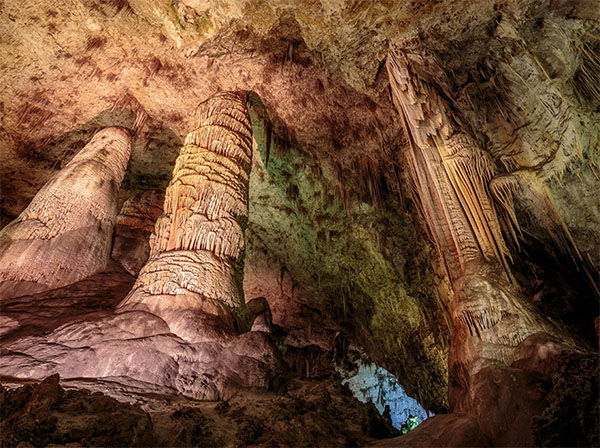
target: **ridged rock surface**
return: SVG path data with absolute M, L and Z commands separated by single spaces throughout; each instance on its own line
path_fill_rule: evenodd
M 448 272 L 453 293 L 450 303 L 450 310 L 454 321 L 449 358 L 449 404 L 455 414 L 429 422 L 409 437 L 399 439 L 420 446 L 437 446 L 451 435 L 460 436 L 448 446 L 480 444 L 487 437 L 493 446 L 531 446 L 533 442 L 532 417 L 541 414 L 546 404 L 542 394 L 533 389 L 525 400 L 519 391 L 527 391 L 532 378 L 541 373 L 522 368 L 529 360 L 520 359 L 525 341 L 535 339 L 533 352 L 552 346 L 558 357 L 568 357 L 577 350 L 574 337 L 541 314 L 514 285 L 514 278 L 507 260 L 512 257 L 503 238 L 501 221 L 496 213 L 497 207 L 509 216 L 515 216 L 512 201 L 493 200 L 489 187 L 495 174 L 491 161 L 464 130 L 439 92 L 446 81 L 432 56 L 409 40 L 403 49 L 391 51 L 387 61 L 394 102 L 411 143 L 407 151 L 407 163 L 412 178 L 413 192 L 429 231 Z M 567 227 L 547 224 L 549 234 L 569 235 Z M 531 208 L 531 212 L 552 216 L 556 210 L 549 204 L 541 209 Z M 554 361 L 541 358 L 537 367 L 543 370 Z M 512 236 L 517 241 L 518 225 L 515 221 Z M 586 353 L 590 361 L 598 358 L 591 353 Z M 430 78 L 431 72 L 439 75 L 435 81 Z M 569 240 L 574 252 L 578 253 L 574 242 Z M 574 256 L 567 262 L 578 263 Z M 562 222 L 557 214 L 554 222 Z
M 54 177 L 40 190 L 20 216 L 0 231 L 0 298 L 14 297 L 68 285 L 105 269 L 110 256 L 114 226 L 117 213 L 117 202 L 119 187 L 125 174 L 131 150 L 131 136 L 126 129 L 113 127 L 102 130 Z
M 227 324 L 233 325 L 230 309 L 243 305 L 241 274 L 236 266 L 244 246 L 244 230 L 248 214 L 248 191 L 251 150 L 251 127 L 246 106 L 246 93 L 227 92 L 216 95 L 200 106 L 197 128 L 187 136 L 174 168 L 173 176 L 165 194 L 164 214 L 157 220 L 155 233 L 151 236 L 151 257 L 140 273 L 132 291 L 119 307 L 119 310 L 144 310 L 159 316 L 167 322 L 172 332 L 189 341 L 203 340 L 206 336 L 198 319 L 193 318 L 194 313 L 218 317 Z
M 515 202 L 515 218 L 526 239 L 515 251 L 509 233 L 504 233 L 514 262 L 509 264 L 521 291 L 517 298 L 595 343 L 598 308 L 576 281 L 581 272 L 567 264 L 556 216 L 563 218 L 583 257 L 600 267 L 599 148 L 599 10 L 597 0 L 424 0 L 420 1 L 364 0 L 70 0 L 52 3 L 40 0 L 5 0 L 0 3 L 0 187 L 0 226 L 15 219 L 49 178 L 102 127 L 120 125 L 136 130 L 130 167 L 121 189 L 120 202 L 145 189 L 165 189 L 186 134 L 197 125 L 192 112 L 200 100 L 221 91 L 249 91 L 256 147 L 253 163 L 245 263 L 248 298 L 265 297 L 270 304 L 274 324 L 286 327 L 296 350 L 288 350 L 284 356 L 297 359 L 298 371 L 317 373 L 325 352 L 336 352 L 336 341 L 348 338 L 401 380 L 407 392 L 437 413 L 448 411 L 448 340 L 453 327 L 447 273 L 406 190 L 407 166 L 403 158 L 410 144 L 391 102 L 385 61 L 390 46 L 417 37 L 427 51 L 421 67 L 425 81 L 431 81 L 460 121 L 462 130 L 473 138 L 501 176 L 490 184 L 490 193 L 508 204 Z M 499 311 L 473 310 L 456 316 L 464 336 L 494 322 Z M 300 351 L 317 351 L 316 344 L 323 351 L 308 368 Z M 515 343 L 530 333 L 518 325 L 515 339 L 509 324 L 503 331 Z M 13 313 L 5 322 L 7 331 L 16 326 Z M 453 169 L 474 159 L 457 157 Z M 485 286 L 475 277 L 472 291 Z
M 234 321 L 233 308 L 243 306 L 241 273 L 234 268 L 243 246 L 243 229 L 247 215 L 248 174 L 251 153 L 250 132 L 244 93 L 223 93 L 213 97 L 201 105 L 198 128 L 190 134 L 178 160 L 165 199 L 164 213 L 158 220 L 151 242 L 152 252 L 130 293 L 113 312 L 107 311 L 81 316 L 81 320 L 66 324 L 45 335 L 28 336 L 5 343 L 0 374 L 22 378 L 40 379 L 57 372 L 64 378 L 110 378 L 117 382 L 157 385 L 193 398 L 208 400 L 228 399 L 241 389 L 258 388 L 269 389 L 282 366 L 273 340 L 263 331 L 249 331 L 240 334 L 238 329 L 246 330 L 241 319 Z
M 147 261 L 150 254 L 150 237 L 154 229 L 157 218 L 162 214 L 162 210 L 164 198 L 164 193 L 159 190 L 148 190 L 137 194 L 125 201 L 116 220 L 115 232 L 111 258 L 117 261 L 132 275 L 136 276 Z

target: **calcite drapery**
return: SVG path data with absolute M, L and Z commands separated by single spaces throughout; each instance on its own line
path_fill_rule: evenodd
M 151 254 L 148 262 L 141 271 L 131 292 L 119 307 L 119 311 L 134 310 L 149 311 L 165 320 L 172 332 L 187 340 L 195 340 L 199 337 L 197 320 L 190 317 L 189 313 L 200 313 L 204 316 L 218 316 L 227 323 L 232 324 L 230 309 L 242 305 L 241 285 L 236 264 L 243 250 L 244 238 L 243 229 L 247 220 L 248 208 L 247 204 L 251 149 L 251 127 L 245 103 L 246 93 L 226 92 L 214 96 L 200 106 L 197 128 L 188 135 L 175 165 L 173 176 L 165 194 L 164 213 L 157 221 L 155 231 L 151 238 Z
M 443 75 L 432 57 L 412 41 L 406 49 L 390 51 L 387 64 L 394 101 L 403 122 L 409 142 L 407 155 L 415 196 L 433 240 L 445 264 L 454 292 L 450 307 L 454 325 L 449 356 L 449 402 L 453 411 L 474 415 L 478 424 L 495 446 L 531 446 L 532 438 L 529 424 L 533 415 L 539 414 L 544 405 L 543 398 L 525 399 L 513 391 L 513 387 L 522 387 L 526 393 L 529 382 L 540 377 L 537 368 L 515 368 L 529 363 L 537 366 L 543 363 L 548 351 L 570 353 L 575 350 L 572 345 L 563 344 L 558 350 L 558 343 L 573 344 L 573 339 L 541 314 L 517 289 L 513 283 L 508 260 L 510 255 L 505 244 L 492 198 L 494 192 L 503 191 L 497 184 L 490 187 L 494 174 L 492 166 L 474 140 L 463 131 L 439 88 L 445 85 Z M 515 217 L 504 200 L 500 205 L 505 218 Z M 522 349 L 532 343 L 535 349 L 526 357 Z M 517 230 L 508 228 L 511 236 L 516 238 Z M 511 432 L 512 424 L 519 429 Z
M 131 137 L 128 129 L 117 127 L 110 127 L 98 132 L 80 152 L 41 189 L 21 215 L 0 232 L 0 298 L 14 297 L 55 288 L 73 283 L 98 272 L 105 268 L 110 256 L 113 230 L 117 213 L 117 194 L 125 173 L 131 150 Z
M 407 157 L 417 199 L 430 233 L 452 279 L 456 279 L 466 272 L 470 263 L 494 262 L 502 265 L 506 274 L 511 275 L 506 260 L 509 255 L 502 236 L 500 226 L 487 192 L 487 184 L 493 176 L 492 164 L 470 136 L 461 130 L 456 124 L 442 97 L 435 89 L 416 74 L 412 66 L 427 63 L 421 55 L 392 50 L 389 55 L 387 63 L 394 103 L 400 114 L 410 145 Z
M 410 143 L 407 155 L 416 198 L 432 238 L 446 266 L 455 294 L 451 308 L 457 331 L 463 334 L 454 337 L 454 350 L 460 350 L 460 364 L 469 365 L 482 357 L 510 362 L 512 349 L 528 336 L 541 331 L 557 335 L 557 329 L 541 317 L 530 304 L 523 300 L 510 283 L 509 254 L 489 191 L 489 183 L 494 175 L 492 165 L 473 138 L 462 130 L 436 86 L 425 80 L 428 71 L 442 77 L 433 59 L 418 51 L 390 50 L 387 66 L 395 104 L 400 114 Z M 444 78 L 436 80 L 443 85 Z

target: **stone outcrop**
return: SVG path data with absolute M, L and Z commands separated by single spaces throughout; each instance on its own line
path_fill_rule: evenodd
M 21 215 L 0 232 L 0 299 L 34 293 L 70 284 L 103 270 L 109 261 L 114 226 L 117 213 L 117 195 L 127 167 L 131 149 L 131 137 L 129 131 L 123 128 L 112 127 L 102 130 L 58 173 L 41 189 Z
M 391 448 L 408 447 L 481 447 L 490 446 L 490 441 L 481 430 L 477 422 L 474 418 L 464 414 L 452 413 L 454 414 L 442 414 L 431 417 L 421 424 L 414 430 L 405 435 L 376 442 L 371 446 L 379 448 L 387 447 Z
M 111 257 L 122 265 L 124 269 L 132 275 L 136 276 L 147 261 L 150 253 L 150 245 L 149 240 L 155 226 L 156 221 L 161 214 L 165 194 L 159 190 L 147 190 L 126 200 L 116 220 L 115 233 Z

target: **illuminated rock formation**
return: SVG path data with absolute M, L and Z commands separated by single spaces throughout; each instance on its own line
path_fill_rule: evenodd
M 423 80 L 417 68 L 433 63 L 420 54 L 394 50 L 387 59 L 394 101 L 403 121 L 410 143 L 407 153 L 415 195 L 433 240 L 445 265 L 456 294 L 452 302 L 455 325 L 464 329 L 466 337 L 478 345 L 480 340 L 499 347 L 490 353 L 487 345 L 461 361 L 471 362 L 480 357 L 509 361 L 510 357 L 504 347 L 515 347 L 529 335 L 541 331 L 556 333 L 557 329 L 547 323 L 530 307 L 524 303 L 510 283 L 512 276 L 507 262 L 510 256 L 501 231 L 501 226 L 489 193 L 488 185 L 494 175 L 492 164 L 474 140 L 462 131 L 435 87 Z M 515 315 L 508 325 L 510 329 L 503 329 L 503 316 Z
M 129 295 L 119 307 L 119 311 L 132 310 L 144 310 L 159 316 L 167 322 L 172 332 L 192 342 L 204 338 L 201 319 L 194 316 L 218 316 L 231 326 L 233 325 L 230 309 L 243 305 L 240 280 L 241 274 L 236 267 L 244 244 L 243 228 L 248 216 L 247 199 L 251 152 L 251 128 L 245 104 L 245 94 L 225 93 L 214 96 L 200 107 L 197 128 L 188 135 L 176 163 L 172 179 L 166 191 L 164 213 L 157 221 L 156 230 L 151 239 L 151 255 Z
M 244 93 L 222 93 L 202 104 L 197 130 L 189 134 L 176 164 L 172 180 L 166 192 L 164 213 L 158 220 L 151 241 L 151 257 L 142 269 L 130 293 L 117 308 L 116 313 L 96 313 L 87 320 L 63 325 L 47 335 L 23 338 L 6 344 L 0 373 L 29 378 L 42 378 L 57 372 L 64 378 L 112 378 L 119 383 L 141 387 L 147 384 L 203 400 L 227 399 L 243 388 L 268 388 L 280 368 L 280 360 L 273 343 L 265 331 L 267 327 L 268 307 L 260 310 L 257 331 L 246 331 L 252 322 L 234 321 L 232 310 L 244 305 L 240 284 L 242 272 L 238 270 L 243 244 L 243 228 L 247 215 L 248 173 L 250 166 L 251 134 Z
M 406 156 L 413 184 L 414 194 L 430 234 L 446 267 L 453 291 L 450 308 L 454 323 L 449 360 L 449 400 L 452 411 L 471 413 L 476 409 L 479 424 L 487 435 L 496 442 L 520 445 L 532 443 L 529 425 L 532 415 L 541 412 L 540 398 L 524 404 L 519 397 L 502 399 L 518 376 L 525 394 L 527 378 L 533 374 L 512 368 L 513 363 L 524 363 L 521 344 L 538 333 L 543 334 L 541 345 L 559 341 L 573 344 L 573 339 L 546 318 L 521 294 L 513 283 L 508 261 L 510 257 L 501 230 L 501 225 L 488 187 L 495 174 L 492 165 L 475 141 L 464 132 L 439 90 L 447 85 L 434 59 L 415 44 L 416 48 L 391 51 L 388 58 L 388 70 L 394 100 L 410 143 Z M 504 201 L 503 210 L 506 215 L 513 216 L 512 205 Z M 504 428 L 520 424 L 519 429 L 508 434 Z M 494 423 L 490 423 L 489 415 L 494 414 Z M 575 350 L 565 345 L 561 350 Z M 514 229 L 510 234 L 516 236 L 518 230 Z M 495 191 L 505 191 L 496 186 Z
M 21 215 L 0 232 L 0 298 L 7 298 L 46 290 L 70 284 L 83 279 L 104 269 L 110 257 L 113 230 L 117 213 L 117 194 L 127 166 L 131 149 L 131 136 L 125 128 L 111 127 L 98 132 L 93 138 L 76 156 L 41 189 Z
M 118 262 L 131 274 L 136 276 L 147 261 L 150 253 L 149 239 L 154 229 L 157 218 L 161 215 L 164 198 L 163 192 L 158 190 L 148 190 L 133 196 L 125 202 L 116 220 L 115 233 L 111 257 Z

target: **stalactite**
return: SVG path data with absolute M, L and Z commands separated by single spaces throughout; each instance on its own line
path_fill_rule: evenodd
M 581 62 L 580 66 L 574 76 L 572 81 L 574 88 L 579 100 L 582 104 L 589 104 L 597 106 L 600 102 L 600 36 L 588 35 L 581 38 L 575 46 L 580 56 Z
M 597 281 L 598 272 L 582 255 L 570 231 L 559 213 L 549 189 L 545 182 L 540 178 L 537 169 L 519 169 L 507 174 L 496 176 L 490 183 L 490 191 L 499 207 L 505 222 L 505 226 L 518 247 L 519 241 L 522 237 L 520 227 L 514 208 L 514 199 L 517 194 L 539 226 L 547 232 L 559 252 L 569 257 L 571 263 L 586 276 L 587 282 L 596 295 L 600 297 Z
M 440 73 L 433 65 L 435 60 L 423 61 L 430 55 L 401 51 L 391 51 L 388 58 L 388 69 L 394 102 L 399 112 L 410 144 L 406 154 L 413 185 L 413 192 L 433 240 L 445 264 L 455 293 L 450 307 L 455 324 L 455 335 L 452 341 L 453 364 L 463 366 L 456 371 L 471 372 L 479 359 L 494 359 L 510 364 L 516 346 L 528 336 L 537 332 L 543 332 L 571 340 L 563 332 L 546 320 L 515 290 L 509 265 L 510 255 L 505 243 L 499 218 L 492 201 L 492 195 L 499 202 L 500 217 L 505 217 L 510 228 L 509 233 L 517 240 L 518 225 L 512 206 L 512 196 L 515 191 L 515 181 L 509 178 L 492 180 L 495 174 L 490 160 L 473 139 L 462 130 L 429 75 L 426 82 L 423 77 L 431 73 Z M 428 74 L 420 72 L 420 67 L 428 67 Z
M 487 185 L 493 174 L 492 164 L 473 140 L 457 128 L 443 100 L 433 87 L 421 80 L 411 71 L 409 57 L 401 52 L 391 51 L 388 58 L 388 67 L 394 102 L 401 116 L 411 146 L 407 154 L 416 200 L 428 225 L 430 233 L 451 277 L 456 278 L 465 272 L 466 264 L 480 260 L 491 262 L 496 261 L 502 265 L 506 275 L 510 278 L 510 270 L 507 261 L 509 254 L 502 236 L 500 224 L 487 193 Z
M 80 152 L 40 190 L 20 216 L 0 232 L 0 298 L 13 297 L 24 294 L 37 292 L 70 284 L 104 269 L 109 259 L 113 230 L 117 214 L 117 195 L 126 170 L 131 150 L 131 136 L 127 129 L 113 127 L 99 131 Z
M 217 94 L 200 106 L 197 128 L 186 136 L 184 144 L 176 161 L 173 176 L 165 194 L 164 213 L 157 221 L 155 231 L 151 238 L 151 252 L 149 261 L 141 271 L 132 291 L 120 306 L 119 310 L 144 309 L 160 316 L 169 324 L 173 332 L 187 339 L 196 339 L 200 336 L 181 319 L 185 312 L 192 311 L 221 316 L 227 323 L 231 321 L 230 308 L 239 306 L 242 299 L 235 265 L 242 253 L 244 242 L 244 230 L 248 212 L 248 188 L 251 157 L 251 127 L 245 103 L 245 94 L 232 92 Z

